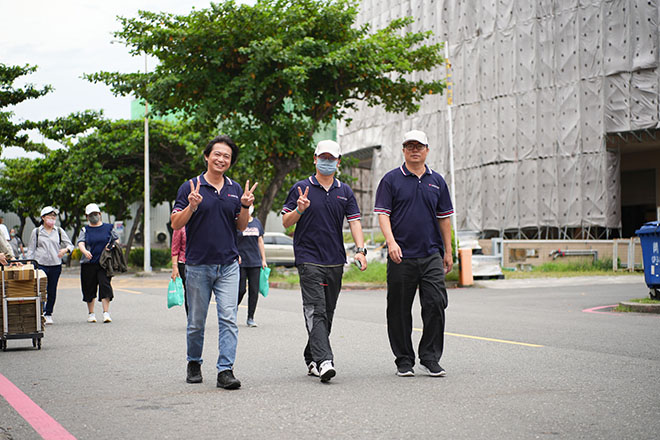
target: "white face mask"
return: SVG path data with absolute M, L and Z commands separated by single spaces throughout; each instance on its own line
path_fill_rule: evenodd
M 96 213 L 94 214 L 90 214 L 88 217 L 91 224 L 95 224 L 99 223 L 101 218 L 100 214 Z
M 56 220 L 53 218 L 45 218 L 44 220 L 44 224 L 49 227 L 51 228 L 55 226 Z

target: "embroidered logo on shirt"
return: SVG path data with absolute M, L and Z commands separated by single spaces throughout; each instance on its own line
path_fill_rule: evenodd
M 342 200 L 347 201 L 347 198 L 342 196 L 339 196 L 338 194 L 337 198 Z
M 240 198 L 237 196 L 237 195 L 229 193 L 228 195 L 227 193 L 228 197 L 232 197 L 238 199 Z
M 429 183 L 428 186 L 432 187 L 439 190 L 440 189 L 439 186 Z
M 259 229 L 256 227 L 247 227 L 242 233 L 243 236 L 259 236 Z

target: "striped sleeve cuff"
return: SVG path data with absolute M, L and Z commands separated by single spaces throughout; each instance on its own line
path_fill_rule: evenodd
M 358 214 L 347 215 L 347 221 L 349 222 L 359 220 L 361 219 L 361 215 L 360 213 L 356 213 Z
M 286 207 L 283 207 L 281 211 L 281 213 L 282 215 L 292 212 L 293 210 Z
M 178 208 L 174 208 L 172 211 L 172 214 L 177 213 L 182 211 L 183 209 L 177 207 Z
M 454 210 L 449 210 L 451 211 L 448 211 L 440 213 L 436 213 L 436 217 L 440 219 L 441 218 L 445 218 L 454 215 Z
M 390 209 L 375 207 L 374 209 L 374 213 L 378 215 L 380 214 L 389 216 L 391 215 L 391 211 Z

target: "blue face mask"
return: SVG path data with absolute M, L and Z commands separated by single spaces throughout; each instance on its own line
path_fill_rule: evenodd
M 333 159 L 333 160 L 318 158 L 317 159 L 316 167 L 321 174 L 326 176 L 331 175 L 336 172 L 337 168 L 338 160 Z

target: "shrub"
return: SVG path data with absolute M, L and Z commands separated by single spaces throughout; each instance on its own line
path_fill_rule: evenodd
M 165 249 L 151 248 L 151 263 L 152 267 L 156 268 L 171 267 L 171 253 L 170 249 Z M 143 267 L 144 263 L 144 248 L 132 248 L 128 258 L 128 263 L 130 266 Z

